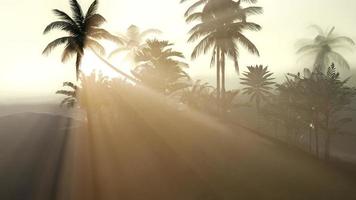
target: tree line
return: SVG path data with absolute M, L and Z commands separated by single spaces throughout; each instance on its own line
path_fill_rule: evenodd
M 249 16 L 263 14 L 263 8 L 256 5 L 258 0 L 195 0 L 188 8 L 184 16 L 188 24 L 195 23 L 189 32 L 188 42 L 196 44 L 191 55 L 191 59 L 210 53 L 211 63 L 216 69 L 216 87 L 199 80 L 193 80 L 185 70 L 189 67 L 182 53 L 174 49 L 174 44 L 169 41 L 155 39 L 162 31 L 155 29 L 150 29 L 142 31 L 136 25 L 131 25 L 125 33 L 117 35 L 112 34 L 100 26 L 106 21 L 103 16 L 97 13 L 98 1 L 94 1 L 84 14 L 82 8 L 76 0 L 69 0 L 72 13 L 71 15 L 57 9 L 52 10 L 59 19 L 46 26 L 44 34 L 56 29 L 62 30 L 68 34 L 53 41 L 44 49 L 43 54 L 47 54 L 60 45 L 64 45 L 62 63 L 74 56 L 76 60 L 75 64 L 77 83 L 65 82 L 64 86 L 68 88 L 56 92 L 67 96 L 60 104 L 67 107 L 80 106 L 84 109 L 88 109 L 85 102 L 88 98 L 88 84 L 103 91 L 111 90 L 120 86 L 134 88 L 142 85 L 170 98 L 175 99 L 190 108 L 216 116 L 223 117 L 229 113 L 247 104 L 238 102 L 238 96 L 242 94 L 250 97 L 249 104 L 253 103 L 258 114 L 267 118 L 270 122 L 284 126 L 286 131 L 286 142 L 296 144 L 299 133 L 309 132 L 308 150 L 320 157 L 320 137 L 324 138 L 324 159 L 330 159 L 330 145 L 333 135 L 346 132 L 343 128 L 345 124 L 350 123 L 353 119 L 343 117 L 345 112 L 352 111 L 350 107 L 356 92 L 355 88 L 347 85 L 350 78 L 342 80 L 337 68 L 351 68 L 345 58 L 337 51 L 337 47 L 352 46 L 356 45 L 351 38 L 334 34 L 335 28 L 325 31 L 317 26 L 311 26 L 319 33 L 313 38 L 305 40 L 296 53 L 303 55 L 313 55 L 315 59 L 310 69 L 306 68 L 303 73 L 294 74 L 288 73 L 283 83 L 276 83 L 272 73 L 267 66 L 260 65 L 250 66 L 240 75 L 239 55 L 241 47 L 258 56 L 260 52 L 254 43 L 245 35 L 245 31 L 260 31 L 262 26 L 249 20 Z M 90 50 L 105 64 L 119 74 L 121 78 L 110 79 L 99 73 L 86 76 L 81 73 L 81 62 L 86 48 Z M 226 90 L 226 64 L 229 58 L 232 62 L 238 78 L 243 86 L 242 90 Z M 130 75 L 111 64 L 110 59 L 122 53 L 133 67 Z M 100 40 L 107 40 L 117 44 L 118 48 L 107 55 L 105 48 L 100 44 Z M 105 99 L 101 102 L 96 102 L 98 110 L 105 105 Z M 181 0 L 185 5 L 190 0 Z

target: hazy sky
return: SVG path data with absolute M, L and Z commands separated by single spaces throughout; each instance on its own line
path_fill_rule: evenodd
M 60 48 L 48 57 L 43 57 L 41 53 L 44 47 L 62 33 L 54 33 L 43 37 L 42 32 L 45 26 L 55 19 L 50 9 L 56 8 L 69 12 L 68 0 L 1 0 L 0 14 L 2 27 L 0 40 L 1 44 L 0 77 L 0 102 L 16 99 L 37 98 L 42 100 L 53 96 L 54 92 L 61 87 L 62 81 L 74 80 L 74 61 L 64 64 L 60 63 Z M 264 7 L 266 13 L 252 19 L 263 26 L 263 31 L 256 33 L 245 33 L 254 42 L 262 53 L 260 58 L 243 53 L 240 57 L 241 66 L 256 64 L 262 64 L 270 66 L 271 70 L 280 75 L 288 71 L 296 71 L 303 68 L 302 63 L 298 62 L 295 53 L 295 44 L 298 39 L 314 36 L 314 32 L 307 28 L 310 24 L 317 24 L 325 28 L 336 26 L 336 33 L 348 36 L 356 40 L 356 0 L 259 0 L 259 5 Z M 183 16 L 186 6 L 179 4 L 179 0 L 100 0 L 99 12 L 108 20 L 106 28 L 113 33 L 125 31 L 131 23 L 143 28 L 158 28 L 166 33 L 159 38 L 172 40 L 176 45 L 176 50 L 183 51 L 188 59 L 191 52 L 192 45 L 186 43 L 188 30 L 190 26 L 186 25 Z M 210 55 L 206 55 L 195 61 L 189 62 L 191 66 L 190 73 L 196 77 L 203 78 L 207 81 L 214 80 L 214 69 L 209 68 Z M 239 81 L 238 76 L 234 73 L 233 66 L 229 64 L 228 87 L 237 86 Z M 355 68 L 356 61 L 355 52 L 345 52 L 345 56 Z M 79 0 L 86 11 L 92 0 Z

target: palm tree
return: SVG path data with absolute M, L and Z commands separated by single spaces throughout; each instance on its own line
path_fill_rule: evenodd
M 307 128 L 311 128 L 309 134 L 315 133 L 315 144 L 316 156 L 319 157 L 319 139 L 321 130 L 325 132 L 325 158 L 329 160 L 331 139 L 332 135 L 345 132 L 342 129 L 346 123 L 349 123 L 353 120 L 340 114 L 350 110 L 350 105 L 356 94 L 355 88 L 348 87 L 347 83 L 350 79 L 340 80 L 340 74 L 338 73 L 334 64 L 327 68 L 327 74 L 317 71 L 311 72 L 306 69 L 303 77 L 299 73 L 296 75 L 288 74 L 295 79 L 287 79 L 287 82 L 278 87 L 279 93 L 279 97 L 288 96 L 287 101 L 279 103 L 280 105 L 287 104 L 289 108 L 279 110 L 290 111 L 287 113 L 295 113 L 303 119 L 305 119 L 303 125 Z M 290 118 L 289 119 L 291 123 L 296 123 L 296 117 L 281 116 L 283 120 Z M 293 128 L 289 126 L 287 129 L 292 130 Z
M 327 161 L 330 157 L 330 150 L 331 138 L 334 134 L 338 134 L 343 132 L 342 127 L 346 124 L 352 122 L 352 118 L 342 117 L 341 113 L 352 110 L 350 107 L 352 101 L 356 95 L 356 89 L 346 86 L 350 78 L 343 80 L 340 79 L 340 75 L 337 71 L 333 62 L 330 67 L 328 67 L 326 74 L 319 73 L 315 73 L 316 77 L 317 86 L 315 90 L 311 91 L 312 94 L 308 93 L 304 94 L 307 96 L 312 95 L 318 98 L 313 102 L 315 102 L 315 106 L 319 110 L 320 116 L 319 123 L 319 127 L 325 131 L 325 148 L 324 154 Z
M 134 62 L 134 58 L 137 53 L 140 49 L 144 47 L 145 43 L 145 40 L 149 35 L 154 34 L 160 34 L 161 32 L 160 30 L 156 29 L 148 29 L 141 32 L 141 31 L 138 26 L 132 25 L 127 29 L 127 30 L 125 34 L 119 35 L 115 37 L 117 37 L 117 41 L 123 41 L 123 44 L 119 43 L 119 45 L 123 45 L 122 46 L 113 51 L 109 56 L 109 58 L 120 53 L 124 52 L 128 52 L 128 53 L 125 58 L 125 59 L 130 60 L 132 64 L 136 64 Z
M 255 23 L 247 22 L 246 17 L 247 13 L 252 15 L 252 11 L 245 10 L 245 14 L 240 12 L 244 9 L 242 9 L 239 2 L 235 2 L 231 0 L 215 1 L 217 0 L 212 0 L 208 1 L 198 1 L 199 6 L 205 2 L 205 5 L 202 12 L 198 12 L 191 14 L 189 8 L 186 14 L 188 22 L 199 20 L 200 22 L 189 31 L 191 35 L 188 41 L 190 42 L 194 42 L 199 39 L 202 38 L 192 52 L 192 59 L 195 59 L 198 55 L 207 53 L 208 50 L 213 49 L 213 55 L 211 61 L 211 66 L 216 60 L 217 72 L 217 99 L 224 98 L 225 90 L 225 63 L 226 57 L 230 57 L 234 62 L 236 71 L 239 72 L 239 65 L 238 61 L 239 49 L 238 43 L 247 48 L 247 50 L 253 54 L 259 55 L 259 52 L 255 45 L 242 33 L 245 30 L 259 31 L 262 27 Z M 255 14 L 259 13 L 260 8 L 255 7 L 249 10 L 255 10 Z M 196 6 L 197 4 L 192 5 Z
M 241 78 L 242 82 L 240 83 L 247 86 L 243 89 L 243 94 L 246 94 L 250 96 L 250 100 L 255 102 L 256 106 L 258 112 L 260 112 L 260 108 L 262 101 L 267 101 L 269 96 L 272 95 L 271 91 L 272 87 L 270 87 L 276 83 L 272 81 L 275 79 L 271 77 L 274 74 L 268 71 L 268 67 L 263 67 L 262 65 L 258 66 L 257 65 L 255 66 L 251 66 L 247 67 L 248 71 L 243 73 L 244 78 Z
M 79 74 L 81 61 L 84 54 L 84 49 L 89 48 L 104 62 L 111 68 L 125 77 L 135 82 L 136 80 L 116 68 L 100 56 L 105 54 L 105 48 L 96 40 L 105 39 L 113 40 L 120 42 L 118 39 L 105 30 L 99 27 L 106 21 L 104 17 L 97 13 L 98 5 L 98 1 L 96 0 L 92 3 L 85 15 L 81 7 L 77 1 L 78 0 L 69 0 L 73 16 L 71 17 L 64 12 L 57 9 L 53 10 L 54 14 L 59 17 L 59 21 L 53 22 L 46 27 L 43 34 L 46 34 L 52 30 L 57 29 L 67 32 L 68 36 L 61 37 L 49 43 L 42 53 L 47 56 L 52 50 L 61 45 L 66 45 L 62 55 L 62 62 L 65 62 L 74 55 L 76 56 L 76 77 L 79 78 Z
M 70 108 L 74 108 L 78 103 L 78 99 L 77 95 L 80 88 L 75 84 L 71 82 L 64 82 L 63 85 L 63 87 L 67 87 L 70 89 L 65 89 L 59 90 L 55 93 L 58 94 L 65 95 L 66 97 L 61 101 L 60 106 L 63 107 Z
M 346 59 L 339 53 L 335 49 L 346 47 L 353 46 L 355 45 L 354 41 L 350 38 L 345 36 L 338 36 L 334 34 L 335 27 L 332 27 L 329 31 L 324 31 L 317 25 L 310 26 L 317 31 L 318 35 L 314 39 L 310 39 L 302 41 L 304 44 L 298 49 L 297 53 L 303 53 L 303 55 L 310 54 L 315 55 L 315 59 L 313 67 L 314 71 L 321 71 L 322 73 L 326 73 L 327 68 L 333 63 L 350 70 L 350 66 Z
M 64 82 L 63 85 L 64 89 L 56 91 L 56 94 L 67 96 L 61 101 L 60 105 L 61 107 L 72 108 L 76 106 L 86 110 L 89 109 L 88 100 L 90 99 L 90 104 L 95 104 L 95 106 L 91 105 L 90 108 L 91 109 L 99 110 L 105 103 L 101 102 L 103 98 L 93 98 L 95 96 L 104 96 L 100 93 L 106 93 L 109 88 L 109 78 L 100 72 L 93 71 L 90 75 L 84 76 L 81 72 L 79 75 L 79 83 L 68 82 Z M 82 85 L 89 86 L 91 87 L 84 87 Z M 88 97 L 92 95 L 93 97 Z M 90 88 L 90 90 L 86 89 Z
M 175 90 L 177 90 L 177 84 L 180 84 L 190 80 L 189 76 L 183 69 L 188 67 L 188 65 L 180 60 L 184 59 L 182 52 L 175 51 L 171 48 L 173 44 L 166 41 L 160 41 L 155 39 L 153 40 L 147 40 L 147 45 L 138 52 L 135 57 L 135 62 L 138 64 L 132 72 L 132 73 L 141 83 L 162 93 L 169 94 Z

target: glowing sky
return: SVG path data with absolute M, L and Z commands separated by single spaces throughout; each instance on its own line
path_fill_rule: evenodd
M 2 0 L 0 10 L 1 23 L 2 27 L 0 41 L 1 45 L 0 52 L 1 56 L 0 63 L 0 103 L 15 98 L 36 98 L 40 99 L 53 98 L 55 90 L 61 87 L 62 81 L 74 80 L 74 62 L 65 64 L 60 63 L 60 48 L 48 57 L 43 57 L 41 53 L 46 44 L 62 33 L 54 33 L 43 37 L 42 32 L 45 26 L 55 19 L 50 9 L 56 8 L 69 12 L 68 0 Z M 356 1 L 352 0 L 260 0 L 258 5 L 265 7 L 265 14 L 251 19 L 263 26 L 263 31 L 256 33 L 245 33 L 254 42 L 261 52 L 261 59 L 244 53 L 240 57 L 240 62 L 242 66 L 253 64 L 264 64 L 270 66 L 273 72 L 280 74 L 290 71 L 295 71 L 302 68 L 301 63 L 297 64 L 297 57 L 295 53 L 295 44 L 298 39 L 313 36 L 313 32 L 306 28 L 313 23 L 326 28 L 336 25 L 336 32 L 350 37 L 356 40 Z M 108 20 L 106 28 L 113 33 L 125 31 L 131 23 L 143 28 L 158 28 L 166 33 L 159 38 L 172 40 L 176 45 L 176 50 L 183 51 L 188 59 L 191 52 L 192 45 L 186 43 L 189 26 L 185 22 L 183 16 L 186 6 L 179 4 L 179 0 L 100 0 L 99 12 Z M 202 78 L 208 81 L 213 80 L 215 70 L 209 68 L 210 55 L 206 55 L 193 62 L 189 71 L 193 77 Z M 229 88 L 238 85 L 239 80 L 231 65 L 227 81 Z M 345 56 L 350 62 L 353 67 L 356 63 L 355 52 L 345 52 Z M 85 11 L 92 0 L 79 0 Z

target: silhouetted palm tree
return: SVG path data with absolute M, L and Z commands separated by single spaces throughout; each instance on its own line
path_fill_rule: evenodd
M 351 38 L 343 36 L 338 36 L 334 34 L 335 26 L 328 31 L 323 31 L 319 26 L 313 25 L 312 28 L 318 31 L 318 35 L 314 39 L 308 40 L 303 41 L 304 45 L 298 49 L 297 53 L 312 54 L 316 55 L 313 67 L 315 71 L 319 71 L 325 73 L 329 66 L 333 63 L 350 70 L 350 66 L 345 58 L 341 54 L 336 51 L 337 48 L 348 47 L 349 45 L 354 46 L 355 44 Z
M 224 98 L 225 88 L 225 63 L 226 57 L 230 57 L 234 62 L 236 71 L 239 71 L 238 57 L 239 53 L 239 44 L 247 48 L 247 50 L 253 54 L 259 55 L 258 49 L 256 47 L 242 32 L 245 30 L 259 31 L 262 27 L 257 24 L 246 21 L 246 14 L 258 13 L 262 9 L 257 7 L 251 8 L 254 12 L 242 9 L 239 2 L 235 2 L 231 0 L 215 1 L 217 0 L 212 0 L 208 1 L 199 1 L 198 4 L 205 4 L 203 11 L 189 15 L 191 11 L 189 8 L 186 14 L 188 14 L 187 21 L 190 22 L 198 19 L 200 23 L 193 27 L 190 32 L 191 35 L 188 41 L 193 42 L 201 38 L 201 40 L 194 49 L 192 53 L 192 58 L 194 59 L 199 55 L 203 53 L 207 53 L 208 50 L 213 49 L 213 54 L 211 64 L 213 64 L 216 60 L 217 72 L 217 98 L 220 99 L 222 94 L 222 98 Z
M 104 39 L 108 39 L 113 40 L 120 42 L 118 39 L 105 30 L 98 27 L 105 22 L 105 18 L 99 14 L 96 13 L 98 6 L 98 1 L 96 0 L 92 3 L 85 15 L 81 7 L 77 1 L 78 0 L 70 0 L 71 9 L 73 14 L 72 18 L 69 15 L 62 11 L 55 9 L 53 11 L 59 18 L 61 20 L 53 22 L 46 27 L 44 31 L 44 35 L 54 29 L 62 30 L 68 33 L 70 35 L 63 37 L 59 38 L 55 40 L 48 44 L 46 48 L 44 49 L 43 54 L 47 55 L 55 48 L 60 45 L 66 45 L 62 55 L 62 62 L 67 61 L 72 55 L 76 55 L 76 73 L 77 79 L 79 76 L 80 66 L 82 58 L 84 54 L 84 49 L 89 48 L 103 61 L 111 68 L 120 74 L 133 81 L 136 80 L 121 71 L 117 69 L 100 56 L 101 55 L 105 54 L 105 48 L 96 40 Z
M 255 102 L 258 113 L 260 110 L 261 102 L 263 101 L 267 101 L 269 96 L 272 94 L 270 90 L 272 89 L 272 85 L 276 84 L 273 82 L 274 78 L 272 78 L 273 73 L 272 73 L 268 71 L 268 67 L 264 67 L 261 65 L 259 66 L 251 66 L 247 67 L 248 71 L 243 73 L 244 78 L 241 78 L 242 82 L 240 83 L 246 86 L 243 90 L 243 94 L 246 94 L 250 96 L 250 100 Z
M 125 59 L 130 60 L 132 64 L 136 64 L 134 62 L 134 58 L 137 53 L 140 49 L 144 47 L 146 38 L 150 35 L 153 34 L 160 34 L 161 32 L 160 30 L 156 29 L 148 29 L 141 32 L 141 31 L 138 26 L 132 25 L 127 29 L 127 30 L 125 34 L 116 36 L 118 41 L 123 41 L 124 44 L 119 43 L 120 47 L 113 51 L 109 56 L 109 57 L 113 57 L 115 55 L 119 53 L 125 52 L 129 52 L 128 53 L 125 58 Z
M 160 41 L 155 39 L 153 40 L 147 40 L 147 45 L 138 52 L 135 57 L 135 60 L 138 64 L 132 72 L 133 75 L 145 85 L 150 87 L 162 93 L 169 94 L 178 88 L 176 84 L 179 84 L 179 81 L 188 81 L 190 80 L 189 76 L 183 69 L 188 67 L 188 65 L 180 60 L 185 59 L 181 52 L 174 51 L 171 47 L 173 44 L 166 41 Z
M 83 109 L 88 110 L 88 100 L 90 99 L 92 109 L 98 110 L 104 103 L 100 102 L 100 98 L 93 98 L 89 96 L 95 93 L 95 96 L 104 96 L 100 93 L 105 93 L 109 87 L 109 80 L 107 76 L 105 76 L 100 72 L 93 71 L 90 75 L 84 76 L 81 72 L 79 75 L 79 83 L 67 82 L 62 83 L 64 87 L 69 89 L 65 89 L 59 90 L 55 93 L 67 96 L 62 100 L 60 105 L 64 107 L 71 108 L 78 106 Z M 87 86 L 83 89 L 83 85 Z M 95 104 L 95 106 L 92 105 Z
M 60 106 L 63 107 L 70 108 L 74 108 L 76 104 L 77 106 L 78 101 L 78 97 L 77 96 L 79 88 L 77 85 L 71 82 L 64 82 L 63 85 L 63 87 L 68 87 L 69 89 L 58 90 L 56 93 L 57 94 L 65 95 L 66 97 L 61 101 Z

